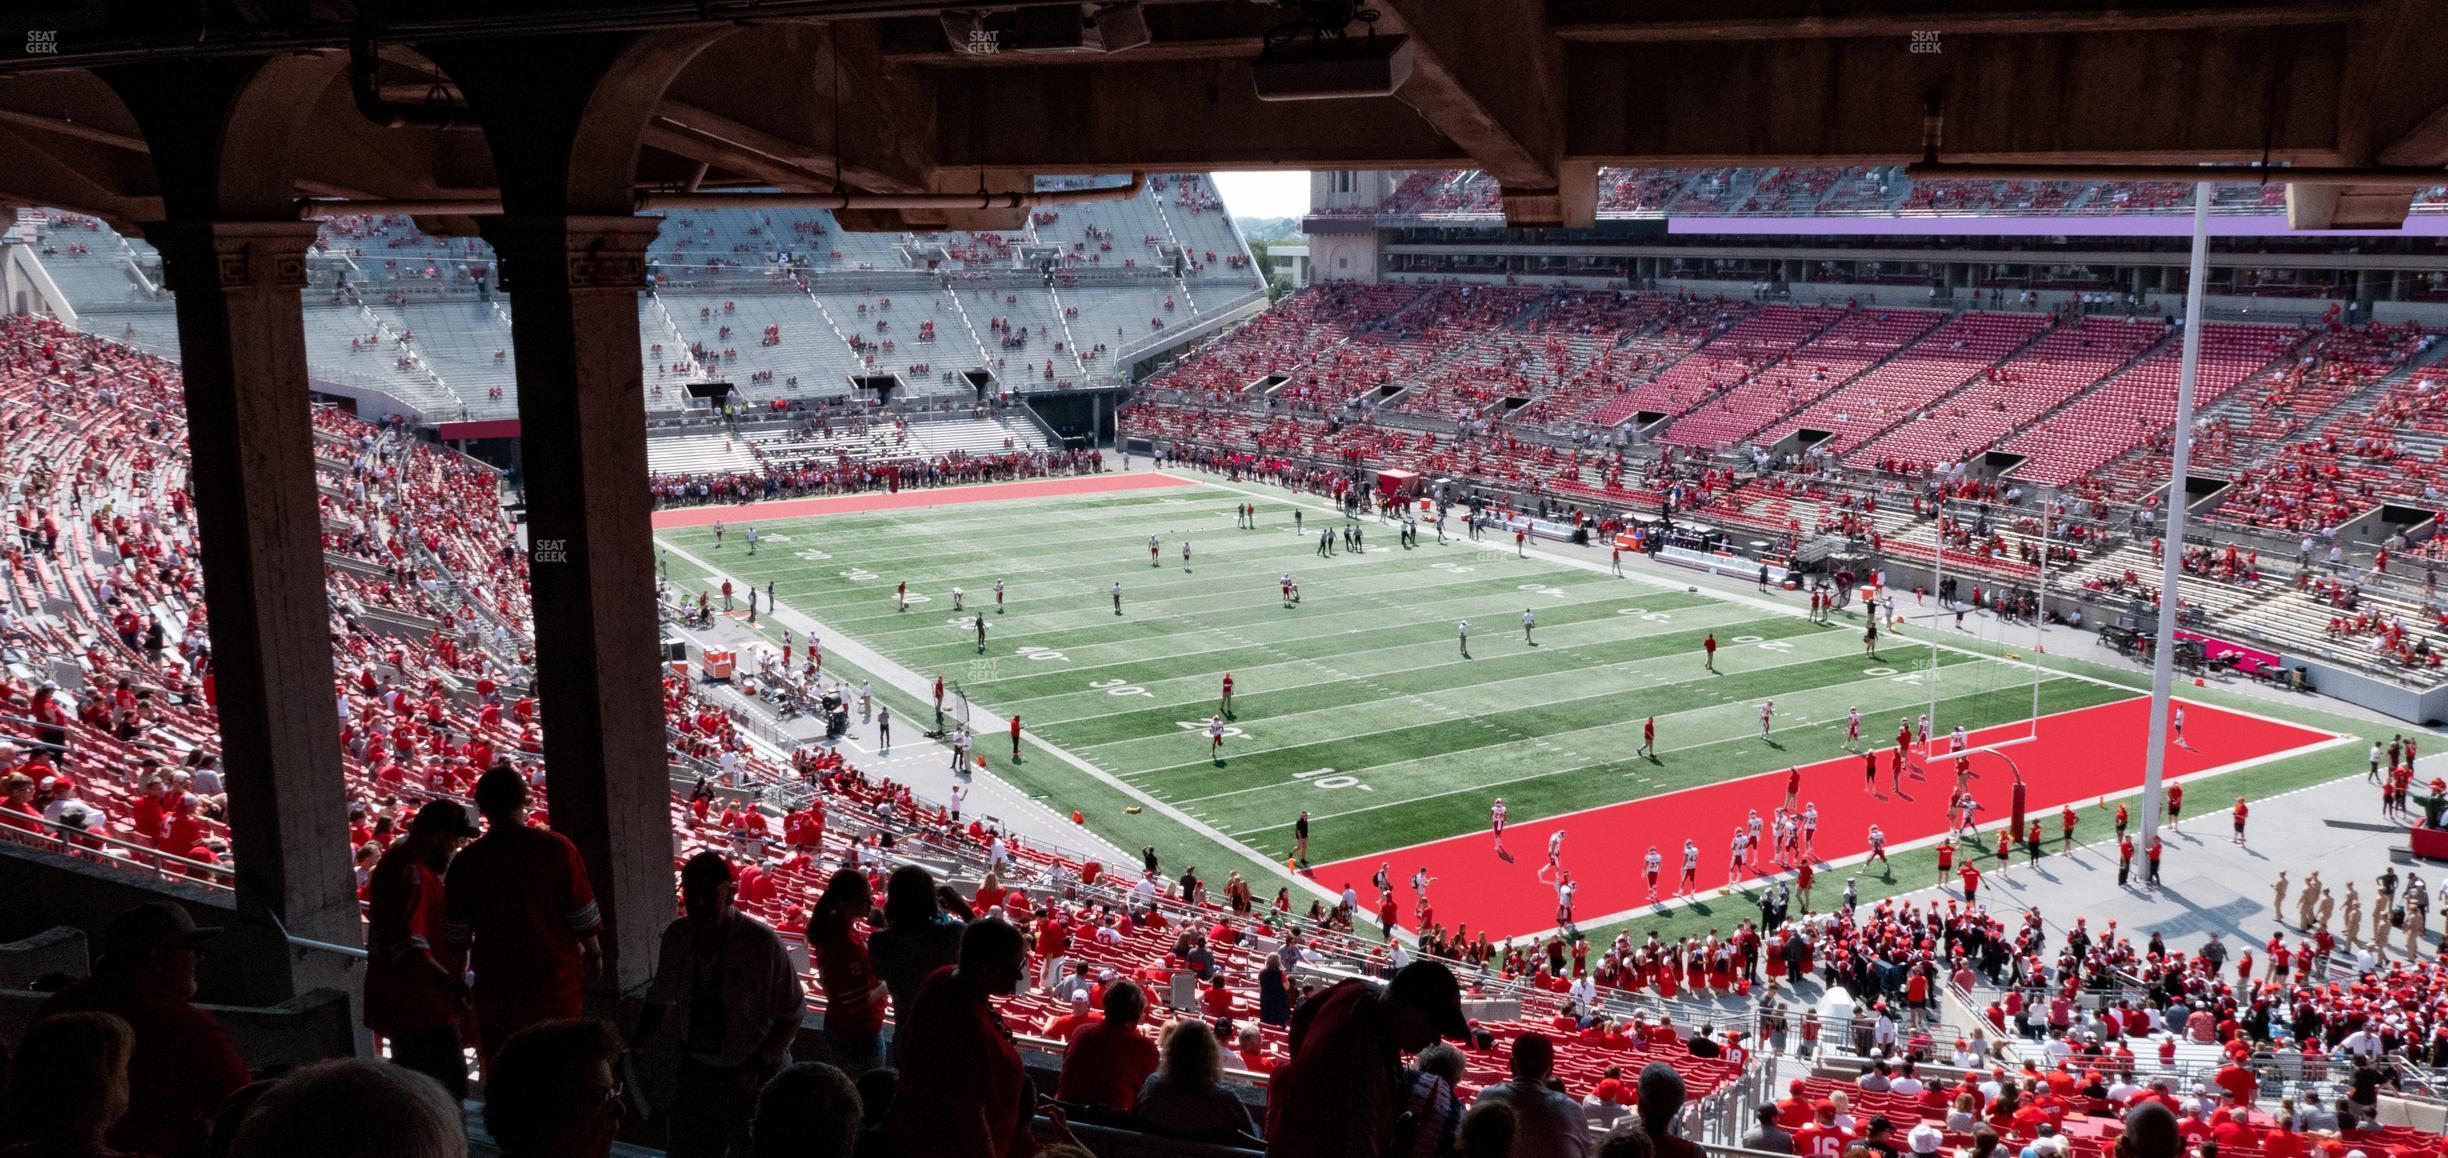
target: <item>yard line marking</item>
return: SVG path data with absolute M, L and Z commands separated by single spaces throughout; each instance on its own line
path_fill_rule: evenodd
M 1030 745 L 1051 755 L 1178 824 L 1244 856 L 1267 871 L 1270 876 L 1291 881 L 1327 900 L 1340 897 L 1307 877 L 1283 872 L 1274 858 L 1229 837 L 1212 826 L 1187 815 L 1170 802 L 1136 788 L 1074 754 L 1039 737 L 1032 731 L 1023 734 Z M 845 661 L 904 693 L 925 702 L 931 695 L 931 683 L 900 664 L 846 635 L 835 633 L 837 651 Z M 1065 819 L 1051 809 L 990 772 L 986 777 L 991 784 L 1016 799 L 1025 801 L 1060 822 Z M 667 549 L 715 577 L 721 574 L 715 567 L 676 544 Z M 788 607 L 777 608 L 775 616 L 799 619 L 802 628 L 826 628 L 824 623 Z M 1128 864 L 1126 854 L 1109 840 L 1096 837 L 1120 862 Z
M 1402 800 L 1370 805 L 1341 812 L 1319 814 L 1313 813 L 1312 822 L 1371 812 L 1449 796 L 1473 792 L 1494 792 L 1512 784 L 1529 782 L 1605 764 L 1610 761 L 1598 761 L 1578 767 L 1530 774 L 1503 781 L 1410 797 Z M 1564 813 L 1525 820 L 1518 823 L 1543 823 L 1550 820 L 1576 815 L 1602 808 L 1612 807 L 1628 802 L 1619 800 L 1574 810 Z M 1660 749 L 1660 751 L 1677 751 L 1723 743 L 1739 741 L 1742 737 L 1721 737 L 1701 744 Z M 1466 833 L 1466 829 L 1464 833 L 1452 833 L 1390 851 L 1403 851 L 1426 844 L 1438 843 Z M 1672 795 L 1712 786 L 1708 784 L 1690 786 L 1657 796 L 1640 798 L 1642 803 Z M 2095 704 L 2048 714 L 2039 718 L 2089 710 L 2103 705 Z M 1412 763 L 1435 757 L 1419 757 L 1389 765 L 1380 765 L 1375 767 L 1394 767 L 1404 763 Z M 1282 827 L 1277 824 L 1249 830 L 1239 835 Z M 1283 783 L 1275 783 L 1259 787 L 1273 788 L 1290 786 Z M 1965 696 L 1941 697 L 1942 704 L 1952 699 L 1966 698 Z M 1832 761 L 1842 757 L 1824 757 L 1814 763 Z M 1776 775 L 1773 771 L 1753 774 L 1761 776 Z M 2009 721 L 2005 724 L 1988 726 L 2011 726 L 2015 721 Z M 1362 853 L 1354 855 L 1377 855 L 1374 853 Z M 1236 790 L 1234 794 L 1251 790 Z M 1975 692 L 1966 695 L 1986 694 Z M 1196 798 L 1202 800 L 1211 798 Z
M 1417 726 L 1418 721 L 1406 721 L 1399 725 L 1354 733 L 1344 733 L 1314 741 L 1306 741 L 1295 744 L 1281 744 L 1255 749 L 1259 753 L 1283 751 L 1290 748 L 1331 741 L 1351 741 L 1365 737 L 1401 733 Z M 1129 737 L 1082 746 L 1083 751 L 1164 738 L 1163 732 L 1150 735 Z M 1540 706 L 1567 704 L 1585 700 L 1627 694 L 1618 690 L 1608 690 L 1588 695 L 1545 701 Z M 1548 734 L 1552 736 L 1570 735 L 1576 732 L 1622 726 L 1632 721 L 1614 720 Z M 1785 693 L 1795 695 L 1828 690 L 1864 682 L 1859 676 L 1851 679 Z M 1200 765 L 1207 762 L 1202 760 L 1152 767 L 1125 775 L 1136 776 Z M 1266 719 L 1289 719 L 1298 716 L 1347 711 L 1348 706 L 1307 710 Z M 1473 712 L 1467 717 L 1476 719 L 1482 727 L 1501 727 L 1491 717 L 1491 713 Z M 1772 666 L 1777 667 L 1792 667 L 1825 660 L 1810 660 Z M 1668 713 L 1668 718 L 1683 715 L 1688 712 Z M 1522 710 L 1517 708 L 1505 708 L 1500 711 L 1508 712 Z M 1713 709 L 1703 707 L 1686 711 L 1705 711 Z

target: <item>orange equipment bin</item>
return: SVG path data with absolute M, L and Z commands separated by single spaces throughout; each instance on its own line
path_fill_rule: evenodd
M 727 680 L 733 677 L 737 661 L 735 652 L 728 650 L 709 650 L 703 652 L 703 665 L 707 677 L 716 680 Z

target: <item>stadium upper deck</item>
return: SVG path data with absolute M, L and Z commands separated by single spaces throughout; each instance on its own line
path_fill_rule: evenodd
M 1018 231 L 879 234 L 847 231 L 821 209 L 671 213 L 651 249 L 640 326 L 650 409 L 678 410 L 686 381 L 732 380 L 750 403 L 849 397 L 853 379 L 892 376 L 903 399 L 965 401 L 975 397 L 972 374 L 984 373 L 1004 392 L 1116 385 L 1134 360 L 1264 300 L 1264 285 L 1246 246 L 1203 174 L 1156 174 L 1137 198 L 1036 211 Z M 324 382 L 387 395 L 429 421 L 516 415 L 517 389 L 509 352 L 514 300 L 487 294 L 496 274 L 493 251 L 480 240 L 429 235 L 406 217 L 357 217 L 329 219 L 312 256 L 306 297 L 309 365 Z M 178 342 L 156 252 L 142 240 L 113 234 L 92 218 L 52 211 L 25 211 L 10 236 L 32 247 L 61 300 L 52 309 L 87 331 L 176 357 Z

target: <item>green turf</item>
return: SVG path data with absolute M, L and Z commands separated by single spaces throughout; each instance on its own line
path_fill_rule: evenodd
M 1517 822 L 1839 756 L 1844 709 L 1860 707 L 1868 736 L 1885 736 L 1892 718 L 1928 709 L 1930 649 L 1890 638 L 1879 662 L 1864 657 L 1858 624 L 1819 625 L 1705 595 L 1677 591 L 1460 542 L 1401 550 L 1393 527 L 1366 520 L 1367 553 L 1318 558 L 1314 539 L 1325 511 L 1309 509 L 1305 536 L 1292 533 L 1288 496 L 1261 496 L 1259 530 L 1236 529 L 1232 510 L 1250 491 L 1207 484 L 1173 491 L 960 505 L 756 523 L 770 541 L 751 559 L 735 530 L 718 552 L 710 528 L 662 532 L 660 537 L 745 581 L 774 584 L 783 602 L 915 671 L 957 682 L 982 716 L 1018 713 L 1031 731 L 1279 864 L 1291 849 L 1290 824 L 1301 809 L 1313 813 L 1312 861 L 1358 856 L 1478 829 L 1491 796 L 1504 795 Z M 1211 848 L 1153 810 L 1129 817 L 1129 796 L 1050 758 L 1013 768 L 990 750 L 994 771 L 1063 808 L 1080 807 L 1098 832 L 1126 846 Z M 1937 719 L 1976 728 L 2028 717 L 2033 701 L 2028 670 L 1942 650 Z M 2120 689 L 2050 675 L 2040 687 L 2043 712 L 2121 699 Z M 1237 679 L 1235 711 L 1223 761 L 1210 761 L 1201 723 L 1216 710 L 1224 671 Z M 952 621 L 950 591 L 957 584 L 988 617 L 988 654 L 978 655 L 968 615 Z M 1645 716 L 1658 719 L 1658 758 L 1634 757 Z M 1769 697 L 1779 705 L 1776 736 L 1760 740 L 1756 705 Z M 1303 587 L 1303 604 L 1287 608 L 1278 597 L 1277 576 L 1288 570 Z M 1721 643 L 1717 675 L 1702 671 L 1700 638 L 1713 631 Z M 1009 585 L 1007 613 L 992 614 L 990 587 L 998 576 Z M 1519 621 L 1525 606 L 1538 614 L 1537 647 L 1525 644 Z M 892 591 L 902 581 L 926 601 L 898 611 Z M 1472 658 L 1459 654 L 1456 620 L 1472 621 Z M 1124 615 L 1114 616 L 1108 585 L 1124 584 Z M 1161 539 L 1160 565 L 1149 566 L 1146 538 Z M 1178 551 L 1189 535 L 1195 568 L 1185 572 Z

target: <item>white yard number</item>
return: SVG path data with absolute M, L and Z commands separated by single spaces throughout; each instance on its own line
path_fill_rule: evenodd
M 1335 768 L 1327 767 L 1294 774 L 1295 781 L 1305 781 L 1319 788 L 1330 789 L 1356 787 L 1363 791 L 1374 791 L 1352 775 L 1336 774 Z
M 1448 562 L 1431 563 L 1429 568 L 1457 574 L 1472 573 L 1475 569 L 1469 566 Z
M 1790 642 L 1778 640 L 1761 642 L 1757 645 L 1760 649 L 1775 652 L 1789 652 L 1793 650 L 1794 645 Z
M 973 620 L 964 616 L 949 617 L 946 622 L 949 627 L 965 631 L 973 627 Z
M 1143 687 L 1129 684 L 1126 680 L 1117 678 L 1090 682 L 1089 687 L 1095 690 L 1102 690 L 1112 696 L 1143 696 L 1153 698 L 1152 693 Z
M 804 561 L 817 562 L 828 560 L 832 557 L 828 552 L 810 548 L 795 552 L 795 557 Z
M 1519 589 L 1530 593 L 1559 598 L 1567 597 L 1565 590 L 1551 585 L 1533 583 L 1520 585 Z
M 1898 675 L 1893 677 L 1894 682 L 1909 684 L 1919 684 L 1924 682 L 1924 673 L 1915 672 Z
M 1208 723 L 1204 721 L 1177 721 L 1177 727 L 1187 731 L 1204 732 L 1208 727 Z M 1223 730 L 1224 737 L 1229 739 L 1242 737 L 1247 734 L 1239 726 L 1227 725 Z
M 1067 661 L 1067 657 L 1061 652 L 1040 646 L 1031 645 L 1017 648 L 1016 653 L 1031 660 L 1044 661 Z
M 840 576 L 854 582 L 865 582 L 872 581 L 878 578 L 876 573 L 860 568 L 854 568 L 839 572 Z
M 761 535 L 762 541 L 772 543 L 786 543 L 792 540 L 787 534 L 766 533 Z

